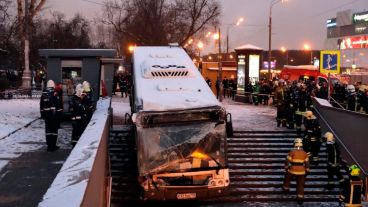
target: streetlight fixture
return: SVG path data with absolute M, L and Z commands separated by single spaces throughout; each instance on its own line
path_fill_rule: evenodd
M 312 47 L 308 44 L 304 44 L 304 50 L 309 51 L 310 51 L 310 64 L 314 63 L 313 62 L 313 56 L 311 48 Z
M 286 54 L 286 65 L 288 65 L 288 52 L 285 47 L 281 47 L 281 51 Z
M 226 54 L 228 54 L 229 46 L 229 31 L 232 26 L 239 26 L 244 20 L 244 18 L 240 17 L 235 24 L 228 24 L 227 30 L 226 43 Z
M 134 45 L 130 45 L 128 48 L 128 49 L 131 54 L 136 46 Z
M 268 69 L 269 77 L 270 81 L 272 79 L 271 66 L 271 54 L 272 56 L 271 47 L 271 43 L 272 21 L 272 7 L 276 4 L 280 2 L 284 3 L 285 2 L 288 0 L 273 0 L 273 2 L 272 0 L 270 4 L 269 15 L 269 49 L 268 54 L 269 52 L 268 57 Z
M 201 58 L 201 50 L 203 49 L 204 45 L 202 42 L 198 42 L 197 46 L 199 51 L 199 58 Z

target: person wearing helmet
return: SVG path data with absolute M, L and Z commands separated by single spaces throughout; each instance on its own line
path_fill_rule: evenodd
M 302 117 L 303 113 L 305 113 L 309 107 L 308 105 L 309 99 L 306 89 L 307 88 L 305 84 L 301 85 L 299 90 L 296 92 L 295 97 L 295 108 L 296 106 L 295 117 L 296 127 L 297 135 L 300 136 L 301 136 Z
M 340 196 L 339 197 L 339 201 L 345 203 L 343 204 L 347 207 L 361 207 L 362 205 L 361 197 L 363 192 L 364 192 L 364 186 L 362 181 L 360 177 L 360 170 L 358 166 L 354 164 L 349 167 L 349 178 L 350 179 L 345 182 L 344 183 L 344 187 L 342 192 Z
M 94 110 L 94 105 L 91 94 L 92 91 L 90 86 L 89 82 L 85 81 L 83 83 L 83 94 L 84 96 L 82 100 L 82 104 L 83 104 L 86 110 L 87 116 L 87 121 L 85 122 L 86 126 L 85 127 L 87 126 L 92 117 Z
M 318 164 L 318 160 L 319 160 L 318 154 L 320 149 L 321 141 L 321 133 L 320 126 L 317 120 L 312 111 L 307 111 L 303 114 L 305 118 L 304 121 L 305 131 L 305 135 L 303 140 L 304 142 L 304 147 L 303 145 L 304 150 L 308 153 L 310 153 L 311 158 L 311 162 L 314 164 Z
M 335 142 L 335 138 L 331 132 L 326 132 L 323 137 L 324 141 L 326 141 L 327 162 L 327 167 L 328 183 L 326 187 L 329 190 L 333 188 L 334 180 L 333 181 L 334 176 L 334 174 L 337 178 L 341 189 L 343 189 L 344 178 L 340 170 L 341 170 L 341 160 L 339 147 L 337 143 Z
M 60 103 L 59 97 L 56 91 L 55 90 L 55 85 L 54 81 L 50 80 L 47 83 L 47 87 L 43 90 L 40 101 L 40 110 L 41 116 L 45 121 L 46 138 L 46 142 L 47 146 L 48 146 L 47 151 L 51 152 L 55 151 L 59 149 L 59 146 L 56 145 L 57 141 L 59 124 L 60 124 L 60 120 L 62 113 L 62 108 Z
M 285 192 L 289 192 L 290 188 L 290 184 L 293 177 L 296 177 L 297 186 L 296 188 L 297 196 L 297 200 L 298 204 L 302 204 L 304 199 L 304 187 L 306 174 L 309 172 L 309 160 L 308 155 L 303 149 L 303 145 L 301 137 L 294 140 L 294 149 L 290 150 L 287 156 L 285 163 L 285 176 L 282 188 Z
M 345 109 L 349 110 L 354 111 L 356 110 L 357 94 L 355 90 L 355 89 L 354 85 L 348 85 L 346 89 L 347 90 L 346 99 L 346 103 L 347 103 L 346 107 L 348 107 Z
M 86 110 L 82 102 L 85 95 L 83 91 L 84 91 L 82 84 L 78 84 L 75 89 L 75 93 L 72 99 L 72 117 L 71 115 L 73 129 L 72 130 L 72 138 L 71 143 L 73 147 L 76 145 L 85 128 L 86 124 L 85 123 L 87 120 L 87 115 Z

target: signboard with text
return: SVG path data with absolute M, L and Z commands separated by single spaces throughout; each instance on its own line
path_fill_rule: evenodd
M 368 11 L 364 11 L 366 12 L 357 13 L 353 14 L 353 23 L 368 22 Z
M 341 50 L 348 49 L 355 49 L 368 48 L 368 36 L 359 36 L 355 37 L 348 37 L 341 40 L 340 44 L 340 48 Z
M 320 72 L 326 74 L 330 73 L 333 74 L 339 74 L 340 72 L 340 51 L 331 50 L 327 50 L 325 51 L 321 51 L 320 58 Z

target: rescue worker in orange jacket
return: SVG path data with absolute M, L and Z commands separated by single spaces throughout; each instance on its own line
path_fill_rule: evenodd
M 294 149 L 290 150 L 287 156 L 287 158 L 285 162 L 285 175 L 284 182 L 282 187 L 285 192 L 289 192 L 290 188 L 290 184 L 293 177 L 296 177 L 296 181 L 297 185 L 296 189 L 297 195 L 297 200 L 298 204 L 302 204 L 304 199 L 304 187 L 306 174 L 309 172 L 309 160 L 308 155 L 303 149 L 303 145 L 301 137 L 294 140 Z
M 361 196 L 363 191 L 364 193 L 364 188 L 363 183 L 360 177 L 360 170 L 358 166 L 354 164 L 354 165 L 350 166 L 349 171 L 350 175 L 349 176 L 349 180 L 346 180 L 342 193 L 339 198 L 340 202 L 343 202 L 345 207 L 362 207 L 362 203 Z

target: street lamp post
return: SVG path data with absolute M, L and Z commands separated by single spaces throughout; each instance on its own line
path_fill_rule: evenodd
M 271 54 L 272 56 L 271 47 L 271 41 L 272 37 L 271 39 L 272 31 L 272 7 L 276 4 L 280 2 L 284 2 L 284 0 L 275 0 L 271 1 L 269 12 L 269 42 L 268 59 L 268 69 L 269 77 L 270 81 L 272 79 L 271 66 Z
M 229 50 L 229 31 L 232 26 L 238 26 L 245 20 L 241 17 L 240 17 L 235 24 L 228 24 L 226 38 L 226 54 L 228 54 Z
M 222 102 L 223 87 L 222 82 L 222 70 L 221 53 L 221 32 L 219 27 L 218 29 L 218 33 L 216 34 L 214 34 L 214 39 L 217 40 L 218 40 L 218 79 L 220 88 L 219 89 L 219 101 Z

